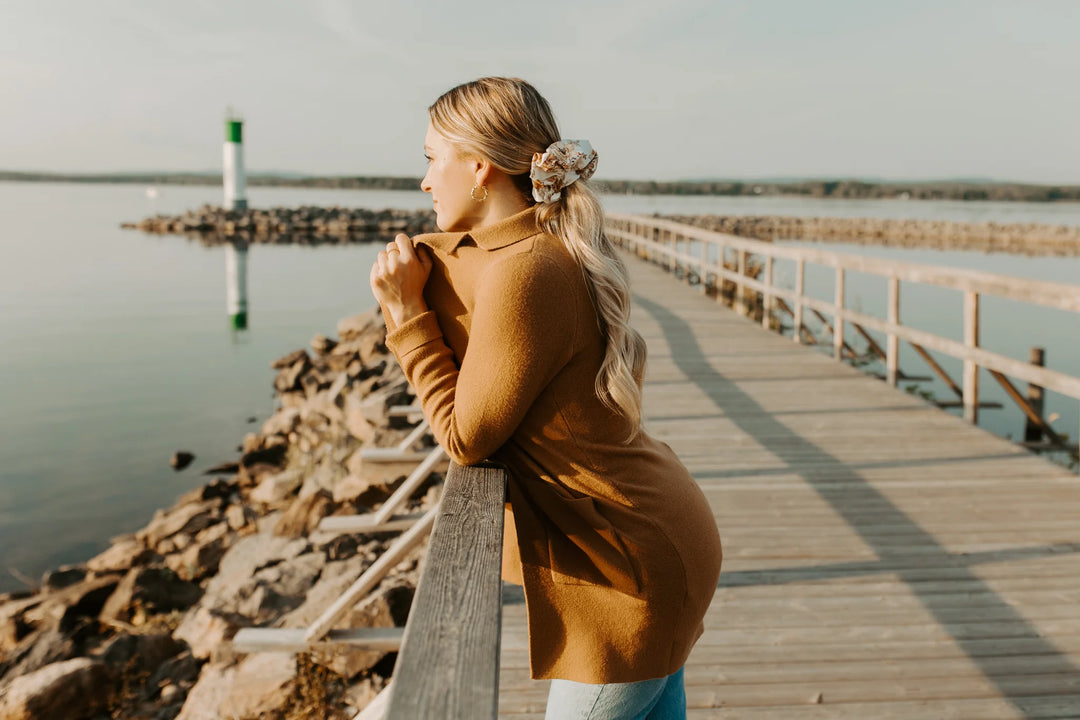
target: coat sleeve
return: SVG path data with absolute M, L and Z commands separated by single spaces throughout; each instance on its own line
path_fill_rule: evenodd
M 403 323 L 388 334 L 386 344 L 395 354 L 419 398 L 436 439 L 452 459 L 462 465 L 474 464 L 491 455 L 509 439 L 543 389 L 572 356 L 577 317 L 569 280 L 552 261 L 527 252 L 511 256 L 490 266 L 478 283 L 468 345 L 459 369 L 450 348 L 446 345 L 434 311 L 428 311 Z

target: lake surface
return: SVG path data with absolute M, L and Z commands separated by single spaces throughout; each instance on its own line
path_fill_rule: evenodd
M 179 494 L 204 482 L 201 469 L 235 457 L 243 434 L 257 429 L 273 410 L 271 360 L 307 344 L 316 333 L 335 335 L 338 319 L 374 307 L 367 274 L 381 244 L 342 247 L 252 246 L 247 257 L 249 329 L 232 330 L 227 312 L 225 248 L 208 248 L 178 236 L 150 236 L 118 226 L 156 212 L 174 213 L 222 200 L 219 188 L 164 186 L 154 200 L 139 185 L 0 184 L 0 429 L 0 592 L 21 586 L 7 568 L 35 577 L 58 564 L 82 561 L 107 547 L 110 537 L 142 527 L 157 508 L 170 506 Z M 1080 225 L 1080 206 L 958 202 L 832 201 L 780 198 L 608 196 L 604 205 L 617 212 L 768 214 L 1041 222 Z M 983 341 L 992 349 L 1026 359 L 1030 345 L 1046 346 L 1048 366 L 1080 375 L 1079 317 L 996 304 L 988 297 L 983 306 Z M 823 248 L 1080 284 L 1080 258 L 1043 258 L 829 245 Z M 429 208 L 429 197 L 421 192 L 355 191 L 250 188 L 252 206 L 340 205 L 373 208 Z M 959 337 L 959 294 L 904 288 L 903 319 L 919 327 Z M 848 306 L 883 313 L 884 296 L 870 279 L 848 279 Z M 1003 435 L 1023 431 L 1018 412 L 1007 404 L 1004 410 L 985 410 L 981 424 Z M 1049 395 L 1047 411 L 1061 414 L 1055 426 L 1076 437 L 1078 402 Z M 808 291 L 831 298 L 831 275 L 808 270 Z M 193 465 L 179 474 L 167 466 L 171 454 L 181 448 L 196 453 Z M 924 374 L 912 352 L 901 356 L 902 368 L 913 374 Z M 995 399 L 996 382 L 983 376 L 986 399 Z M 944 388 L 924 384 L 942 398 Z

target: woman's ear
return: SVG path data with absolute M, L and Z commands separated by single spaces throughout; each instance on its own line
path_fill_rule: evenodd
M 477 186 L 483 186 L 489 184 L 491 180 L 491 175 L 494 168 L 491 162 L 485 159 L 477 158 L 472 161 L 475 168 L 475 180 Z

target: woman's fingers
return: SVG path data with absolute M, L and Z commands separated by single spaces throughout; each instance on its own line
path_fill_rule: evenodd
M 411 261 L 417 259 L 411 239 L 405 234 L 400 233 L 395 236 L 394 247 L 400 251 L 402 258 Z

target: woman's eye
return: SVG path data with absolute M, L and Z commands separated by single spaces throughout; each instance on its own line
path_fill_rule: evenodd
M 424 157 L 426 162 L 430 163 L 432 160 L 433 159 L 429 156 L 425 154 Z

